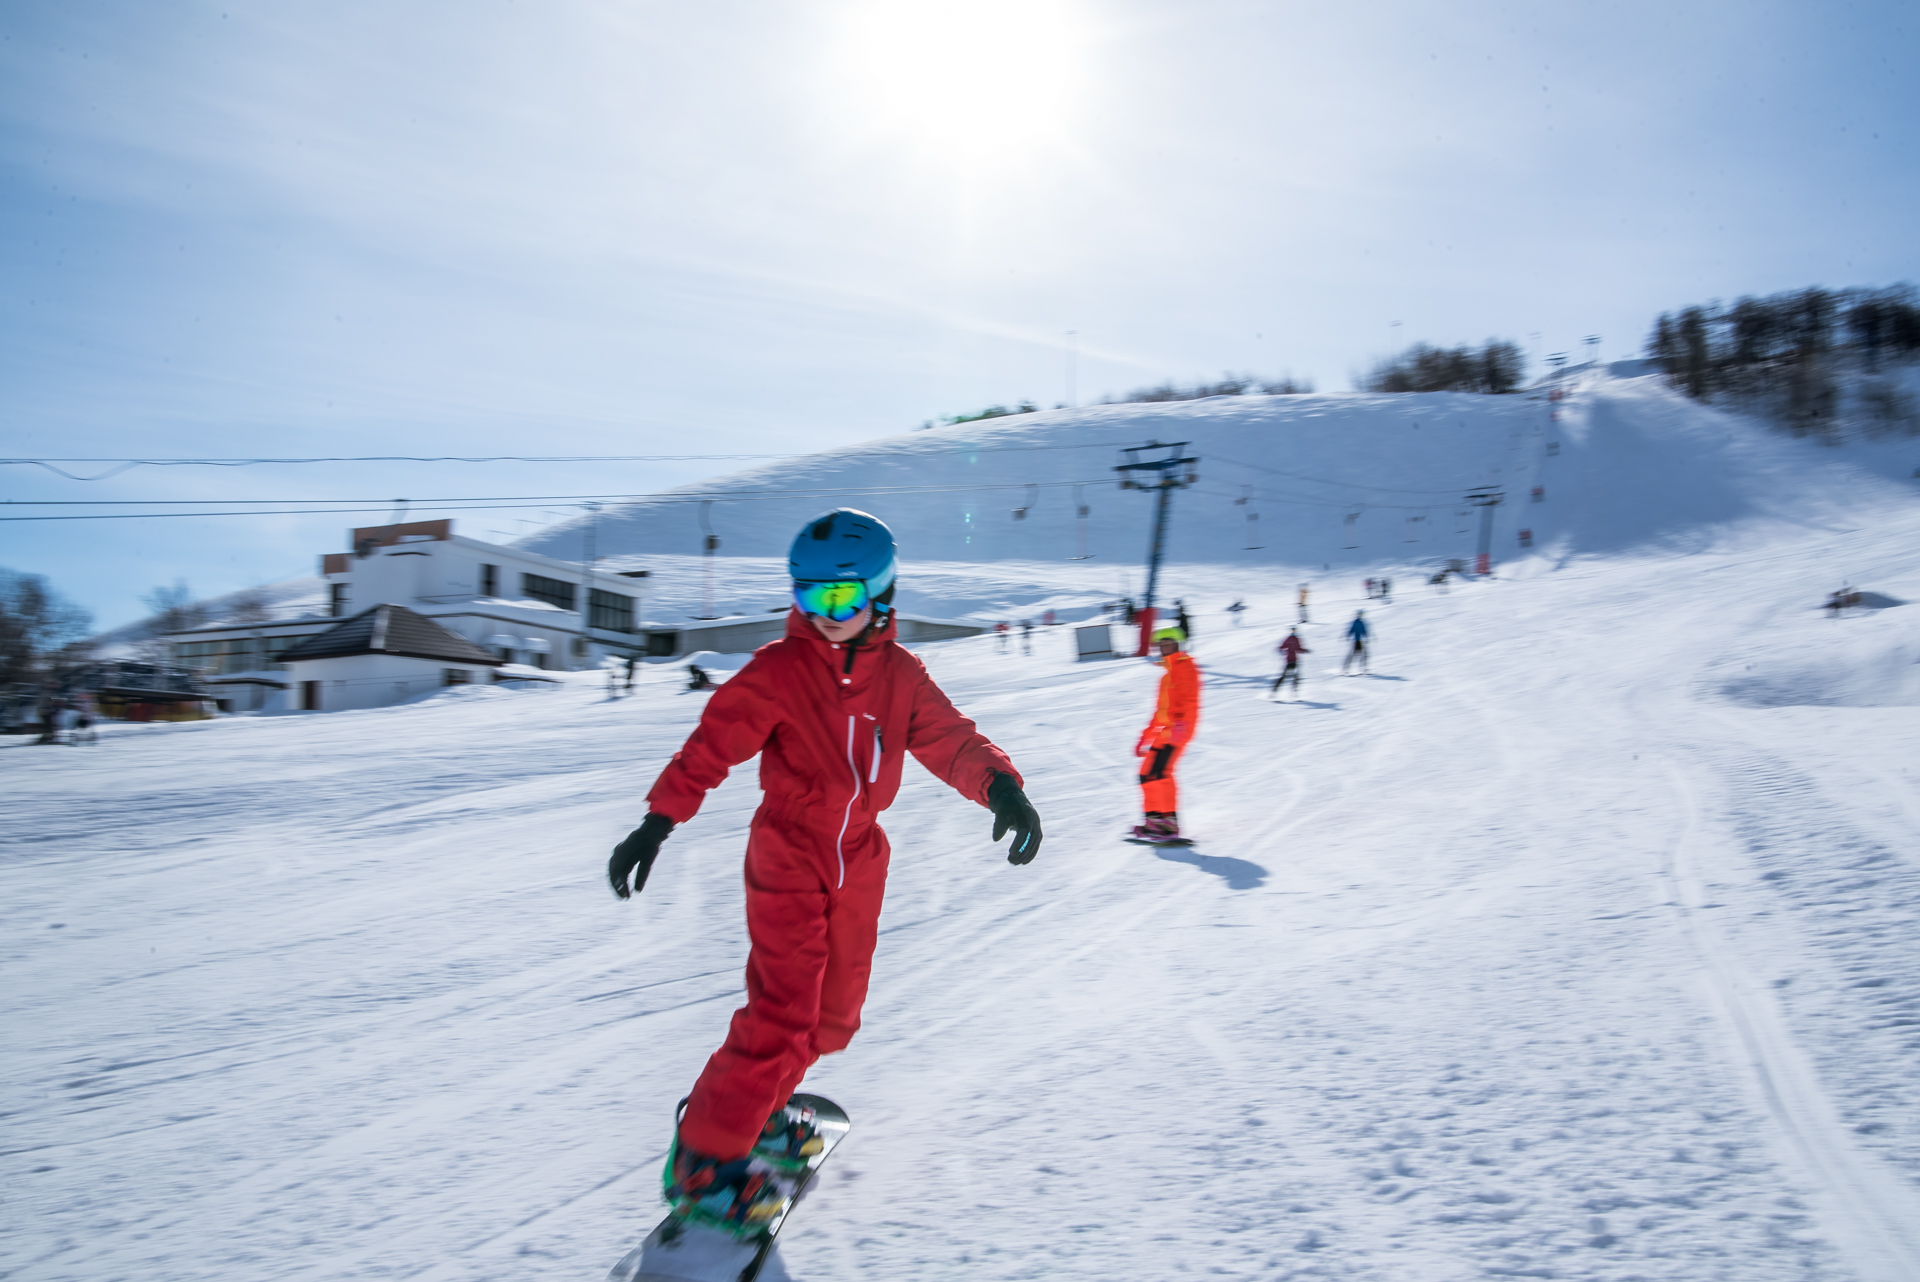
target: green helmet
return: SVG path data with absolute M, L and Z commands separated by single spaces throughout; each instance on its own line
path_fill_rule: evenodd
M 1163 641 L 1172 641 L 1177 645 L 1183 645 L 1186 639 L 1186 634 L 1183 629 L 1176 625 L 1169 624 L 1156 627 L 1151 635 L 1151 639 L 1156 644 Z

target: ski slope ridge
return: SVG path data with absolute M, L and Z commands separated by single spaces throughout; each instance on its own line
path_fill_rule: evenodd
M 1114 487 L 1120 448 L 1153 441 L 1185 441 L 1199 461 L 1199 484 L 1176 495 L 1167 556 L 1174 561 L 1231 565 L 1353 568 L 1424 564 L 1472 555 L 1479 519 L 1461 500 L 1470 487 L 1497 486 L 1507 498 L 1496 514 L 1495 556 L 1502 563 L 1520 557 L 1518 530 L 1531 529 L 1535 548 L 1549 557 L 1613 552 L 1657 542 L 1706 537 L 1728 525 L 1758 518 L 1812 524 L 1911 489 L 1865 468 L 1869 448 L 1824 449 L 1686 399 L 1655 377 L 1616 379 L 1597 373 L 1568 385 L 1573 395 L 1556 407 L 1542 392 L 1504 396 L 1454 394 L 1253 396 L 1043 412 L 941 428 L 770 464 L 558 524 L 522 542 L 531 549 L 567 559 L 582 556 L 588 519 L 596 519 L 598 552 L 613 560 L 698 554 L 707 520 L 727 557 L 779 558 L 800 522 L 837 502 L 869 509 L 890 522 L 909 562 L 1065 562 L 1084 553 L 1099 567 L 1134 566 L 1144 560 L 1152 499 Z

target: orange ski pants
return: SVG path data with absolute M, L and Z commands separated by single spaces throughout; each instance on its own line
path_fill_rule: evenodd
M 1138 777 L 1143 796 L 1143 810 L 1147 812 L 1172 813 L 1177 812 L 1178 792 L 1174 769 L 1186 746 L 1166 743 L 1150 749 L 1143 761 L 1141 772 Z

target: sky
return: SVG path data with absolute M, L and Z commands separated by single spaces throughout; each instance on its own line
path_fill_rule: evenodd
M 1080 404 L 1158 381 L 1294 374 L 1330 391 L 1404 345 L 1511 338 L 1529 352 L 1634 356 L 1658 312 L 1719 297 L 1919 279 L 1920 150 L 1913 3 L 1319 4 L 1210 0 L 713 0 L 699 5 L 603 0 L 227 3 L 0 0 L 0 453 L 9 459 L 648 456 L 622 463 L 335 463 L 136 467 L 96 481 L 69 480 L 33 463 L 0 463 L 0 498 L 12 503 L 258 501 L 257 512 L 323 499 L 355 513 L 0 522 L 0 566 L 43 575 L 108 628 L 142 615 L 141 594 L 182 578 L 201 596 L 305 574 L 357 524 L 453 514 L 461 533 L 505 540 L 579 510 L 562 496 L 645 493 L 740 468 L 748 457 L 800 453 L 896 433 L 996 403 Z M 462 500 L 526 496 L 528 507 L 478 513 Z M 43 505 L 0 516 L 99 513 Z M 56 464 L 86 476 L 115 464 Z

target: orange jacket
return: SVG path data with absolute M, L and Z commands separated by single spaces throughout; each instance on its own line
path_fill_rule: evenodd
M 1137 754 L 1143 754 L 1153 748 L 1169 744 L 1183 748 L 1191 739 L 1197 727 L 1200 709 L 1200 673 L 1189 653 L 1177 651 L 1161 661 L 1165 669 L 1159 688 L 1157 704 L 1153 720 L 1143 732 L 1137 745 Z

